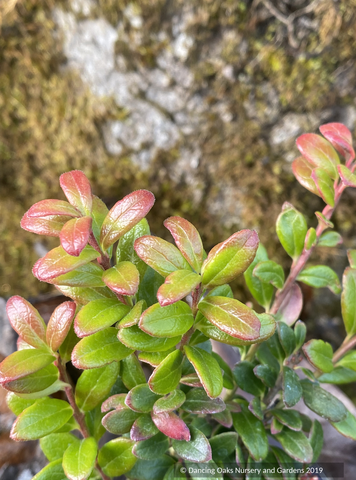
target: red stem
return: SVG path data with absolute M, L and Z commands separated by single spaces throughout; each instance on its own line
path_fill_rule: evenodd
M 347 337 L 345 340 L 339 348 L 334 354 L 333 359 L 333 363 L 335 363 L 339 360 L 351 349 L 355 346 L 356 346 L 356 335 L 349 339 Z

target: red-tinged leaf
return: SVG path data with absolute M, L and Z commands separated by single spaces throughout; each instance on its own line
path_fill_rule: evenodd
M 197 274 L 187 270 L 177 270 L 169 275 L 166 279 L 164 284 L 160 286 L 157 292 L 157 298 L 161 307 L 166 306 L 176 302 L 184 298 L 189 294 L 200 284 L 201 280 L 201 276 Z
M 147 414 L 141 416 L 136 420 L 132 426 L 130 432 L 130 436 L 131 440 L 136 441 L 141 441 L 146 440 L 156 435 L 159 431 L 155 425 L 152 420 L 151 415 Z
M 42 217 L 62 215 L 66 216 L 75 217 L 79 217 L 80 213 L 71 205 L 67 202 L 55 199 L 47 199 L 36 203 L 28 210 L 27 215 L 30 217 Z
M 101 408 L 101 412 L 105 413 L 110 411 L 111 410 L 118 410 L 127 409 L 127 404 L 126 406 L 125 401 L 127 394 L 125 393 L 121 393 L 123 394 L 116 394 L 111 396 L 102 403 Z
M 292 326 L 299 318 L 303 305 L 303 297 L 302 292 L 299 286 L 295 283 L 291 288 L 289 292 L 284 299 L 278 311 L 276 318 L 286 323 L 287 325 Z
M 153 194 L 146 190 L 137 190 L 126 196 L 114 205 L 106 217 L 102 225 L 100 239 L 103 250 L 107 250 L 110 246 L 126 233 L 135 225 L 146 216 L 154 204 L 155 198 Z
M 299 183 L 305 188 L 316 195 L 320 196 L 319 192 L 316 186 L 314 181 L 311 176 L 314 166 L 309 163 L 305 158 L 301 156 L 294 160 L 292 164 L 292 169 L 295 176 Z
M 304 134 L 297 139 L 296 143 L 299 150 L 306 159 L 316 167 L 322 168 L 329 176 L 335 180 L 338 176 L 337 170 L 336 166 L 340 163 L 339 157 L 331 144 L 322 137 L 316 134 Z
M 36 372 L 55 361 L 55 357 L 46 351 L 35 349 L 27 349 L 19 351 L 13 353 L 4 359 L 0 364 L 0 384 L 2 384 L 19 379 Z
M 43 235 L 55 237 L 59 237 L 62 229 L 65 223 L 72 218 L 68 216 L 60 216 L 60 215 L 41 217 L 29 217 L 26 212 L 21 221 L 21 227 L 25 230 L 39 235 Z
M 258 234 L 254 231 L 246 229 L 234 234 L 225 241 L 215 246 L 210 252 L 202 267 L 202 281 L 205 286 L 209 287 L 221 285 L 228 283 L 247 269 L 254 259 L 259 243 Z
M 41 281 L 46 281 L 69 272 L 96 259 L 100 254 L 93 248 L 89 246 L 86 246 L 79 256 L 75 257 L 67 254 L 61 246 L 55 248 L 49 252 L 42 258 L 36 262 L 32 270 L 35 277 Z
M 333 228 L 334 227 L 333 223 L 320 212 L 316 211 L 315 214 L 318 220 L 318 224 L 322 227 L 323 231 L 329 228 Z
M 117 298 L 113 292 L 106 287 L 100 288 L 92 288 L 74 287 L 63 285 L 55 285 L 55 288 L 59 291 L 65 296 L 70 298 L 78 304 L 85 305 L 92 301 L 96 300 L 107 299 L 113 299 Z
M 260 333 L 261 323 L 257 316 L 253 310 L 237 300 L 225 297 L 213 296 L 209 296 L 199 303 L 199 309 L 206 318 L 218 328 L 229 335 L 244 340 L 253 340 L 258 338 Z
M 138 289 L 139 283 L 140 278 L 139 273 L 135 265 L 128 261 L 124 261 L 119 263 L 114 267 L 106 270 L 102 277 L 103 281 L 111 290 L 118 294 L 131 296 L 136 294 Z
M 182 419 L 172 412 L 166 412 L 158 414 L 151 412 L 151 416 L 154 423 L 158 429 L 168 437 L 174 439 L 179 440 L 183 440 L 190 441 L 190 433 L 189 429 Z
M 74 302 L 68 301 L 61 304 L 56 308 L 52 314 L 47 327 L 46 337 L 48 345 L 53 351 L 57 351 L 62 344 L 66 337 L 69 331 L 76 312 L 76 305 Z
M 134 306 L 128 314 L 120 321 L 118 325 L 116 325 L 119 329 L 131 327 L 138 324 L 139 321 L 143 311 L 147 308 L 146 301 L 144 300 L 139 300 Z
M 64 192 L 69 202 L 84 215 L 90 215 L 92 208 L 92 195 L 90 183 L 88 179 L 82 171 L 76 170 L 64 173 L 60 177 L 60 185 Z
M 188 374 L 181 377 L 180 383 L 191 387 L 195 387 L 199 388 L 204 386 L 203 385 L 200 379 L 197 374 L 193 373 L 192 374 Z
M 195 271 L 199 274 L 203 260 L 204 252 L 202 241 L 196 228 L 190 222 L 183 218 L 178 216 L 168 217 L 164 222 L 164 226 L 169 230 L 173 237 L 176 244 L 184 257 Z
M 320 195 L 324 201 L 326 203 L 332 207 L 334 206 L 335 202 L 334 198 L 335 194 L 333 183 L 333 181 L 325 171 L 321 168 L 315 168 L 312 173 L 312 178 L 316 185 Z
M 20 337 L 30 345 L 36 348 L 48 349 L 46 342 L 46 327 L 42 318 L 36 309 L 28 302 L 23 298 L 19 296 L 13 296 L 8 300 L 6 308 L 8 317 L 12 327 L 17 332 Z
M 338 165 L 338 171 L 341 179 L 345 186 L 356 188 L 356 175 L 351 172 L 346 166 L 342 165 Z
M 142 236 L 135 241 L 134 246 L 137 255 L 147 264 L 157 272 L 164 277 L 177 270 L 191 269 L 189 265 L 180 252 L 174 245 L 160 238 L 149 235 Z
M 348 128 L 344 125 L 340 123 L 331 123 L 322 125 L 319 129 L 323 136 L 333 145 L 336 150 L 348 160 L 355 158 L 355 153 L 352 147 L 352 137 L 351 133 Z
M 63 228 L 61 232 L 60 237 L 61 244 L 64 250 L 70 255 L 75 256 L 79 256 L 79 255 L 88 243 L 89 237 L 91 231 L 91 227 L 92 221 L 91 217 L 85 216 L 87 217 L 75 218 L 66 223 Z

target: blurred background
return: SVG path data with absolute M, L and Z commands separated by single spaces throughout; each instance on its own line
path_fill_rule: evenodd
M 5 299 L 18 293 L 43 308 L 44 316 L 51 310 L 53 290 L 33 277 L 30 270 L 37 259 L 58 243 L 58 239 L 49 240 L 20 230 L 20 218 L 33 203 L 46 198 L 64 198 L 58 183 L 59 174 L 72 169 L 82 169 L 92 182 L 93 191 L 110 206 L 132 190 L 146 188 L 154 192 L 158 201 L 149 216 L 152 233 L 171 240 L 162 223 L 170 215 L 182 215 L 194 223 L 200 231 L 207 250 L 240 228 L 256 228 L 272 259 L 288 266 L 289 262 L 279 245 L 274 226 L 283 202 L 290 201 L 304 212 L 310 226 L 316 226 L 314 211 L 323 209 L 322 201 L 301 187 L 292 176 L 291 162 L 298 154 L 294 141 L 301 133 L 317 131 L 319 124 L 340 120 L 356 133 L 356 0 L 136 0 L 0 0 L 0 245 L 0 354 L 11 354 L 12 342 L 4 311 Z M 324 291 L 305 291 L 306 306 L 302 314 L 312 334 L 338 345 L 343 335 L 338 298 Z M 355 193 L 348 189 L 333 221 L 344 238 L 344 245 L 334 249 L 320 249 L 312 261 L 328 262 L 340 275 L 346 265 L 346 248 L 356 248 Z M 241 281 L 236 281 L 235 290 L 241 300 L 251 300 Z

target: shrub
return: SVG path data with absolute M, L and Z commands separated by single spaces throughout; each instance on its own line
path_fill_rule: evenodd
M 20 296 L 11 297 L 7 304 L 8 317 L 19 337 L 17 350 L 0 364 L 1 384 L 8 390 L 7 403 L 17 417 L 10 435 L 16 441 L 40 439 L 40 445 L 50 463 L 34 479 L 106 479 L 125 474 L 131 479 L 150 480 L 197 477 L 192 468 L 209 468 L 212 478 L 235 478 L 237 468 L 276 468 L 276 475 L 264 471 L 264 478 L 283 478 L 279 472 L 285 466 L 309 465 L 317 460 L 323 446 L 323 431 L 320 423 L 292 408 L 302 399 L 308 408 L 329 421 L 339 433 L 356 440 L 356 420 L 341 401 L 322 388 L 322 383 L 343 384 L 356 380 L 356 286 L 356 250 L 348 251 L 350 266 L 344 272 L 342 288 L 335 272 L 328 266 L 306 264 L 317 246 L 334 247 L 342 241 L 330 220 L 345 188 L 356 187 L 356 177 L 351 135 L 345 126 L 333 123 L 320 127 L 322 135 L 306 134 L 298 138 L 297 145 L 302 155 L 293 162 L 293 172 L 303 186 L 323 199 L 326 205 L 322 212 L 316 212 L 317 228 L 308 228 L 305 217 L 289 203 L 284 204 L 276 224 L 277 236 L 293 263 L 287 278 L 281 266 L 269 258 L 255 231 L 247 229 L 237 232 L 206 254 L 197 229 L 184 218 L 173 216 L 164 221 L 177 246 L 151 234 L 145 217 L 155 203 L 153 194 L 145 190 L 135 191 L 122 199 L 109 211 L 101 200 L 93 194 L 88 180 L 80 170 L 64 173 L 59 180 L 68 201 L 44 200 L 32 205 L 20 223 L 26 231 L 60 238 L 60 245 L 34 264 L 33 273 L 37 279 L 50 283 L 70 299 L 55 308 L 47 326 L 35 308 Z M 330 344 L 318 339 L 306 342 L 306 326 L 299 318 L 304 303 L 298 281 L 315 288 L 327 287 L 336 295 L 340 294 L 346 339 L 335 353 Z M 234 298 L 229 283 L 242 273 L 256 302 L 265 310 L 261 314 Z M 213 351 L 210 339 L 238 348 L 242 358 L 233 370 Z M 67 372 L 66 364 L 70 362 L 82 372 L 75 386 Z M 117 437 L 105 443 L 101 440 L 106 430 Z M 311 368 L 299 366 L 304 357 Z M 346 161 L 340 164 L 339 153 Z

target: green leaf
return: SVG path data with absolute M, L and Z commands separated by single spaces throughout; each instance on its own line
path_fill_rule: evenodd
M 301 185 L 308 190 L 315 194 L 319 196 L 319 193 L 317 189 L 314 181 L 311 176 L 314 166 L 307 161 L 304 157 L 301 156 L 293 161 L 292 166 L 293 172 L 295 176 Z
M 104 220 L 101 228 L 100 243 L 104 251 L 135 226 L 138 222 L 144 218 L 153 206 L 155 199 L 153 194 L 146 190 L 137 190 L 126 196 L 112 207 Z
M 24 410 L 18 417 L 12 427 L 10 435 L 12 439 L 16 441 L 35 440 L 48 435 L 61 427 L 70 419 L 73 414 L 73 408 L 66 402 L 61 400 L 50 398 L 45 398 L 36 401 L 34 404 Z
M 136 239 L 146 235 L 150 235 L 150 229 L 147 220 L 144 218 L 139 222 L 130 230 L 124 235 L 120 238 L 118 246 L 116 252 L 116 263 L 127 261 L 133 263 L 136 267 L 139 273 L 142 280 L 147 269 L 147 265 L 142 261 L 136 253 L 134 249 L 134 243 Z
M 89 431 L 91 436 L 97 441 L 99 441 L 106 431 L 101 422 L 104 415 L 101 410 L 100 406 L 99 404 L 96 408 L 90 411 L 85 414 L 85 420 Z
M 130 390 L 136 386 L 141 384 L 146 383 L 146 378 L 141 365 L 134 353 L 127 357 L 122 361 L 121 366 L 121 377 L 124 384 L 126 388 Z
M 96 195 L 92 195 L 92 230 L 95 238 L 98 244 L 100 244 L 100 234 L 102 225 L 109 211 L 107 207 L 103 201 L 98 197 Z M 110 258 L 112 254 L 112 248 L 109 248 L 108 251 Z
M 157 298 L 161 307 L 166 306 L 181 300 L 191 293 L 200 283 L 201 279 L 200 275 L 188 270 L 177 270 L 169 274 L 165 280 L 164 284 L 159 287 L 157 294 Z
M 121 410 L 122 409 L 127 408 L 125 401 L 127 394 L 125 393 L 118 393 L 120 394 L 116 394 L 112 395 L 105 400 L 101 405 L 101 412 L 107 412 L 113 409 L 117 410 Z
M 108 442 L 100 449 L 98 457 L 98 462 L 105 474 L 111 477 L 121 476 L 133 468 L 136 462 L 136 458 L 132 453 L 132 448 L 134 444 L 130 439 L 121 437 L 122 438 L 117 438 Z
M 289 409 L 274 409 L 270 411 L 272 415 L 276 417 L 281 424 L 286 426 L 290 428 L 291 430 L 300 431 L 302 428 L 302 421 L 299 412 L 295 410 Z
M 236 447 L 238 435 L 234 432 L 225 432 L 220 434 L 216 435 L 209 440 L 211 446 L 212 452 L 212 457 L 215 462 L 223 461 L 232 453 L 233 453 Z
M 326 203 L 332 207 L 334 207 L 335 203 L 334 196 L 335 198 L 335 192 L 333 184 L 333 181 L 327 173 L 321 168 L 317 168 L 313 170 L 311 177 L 314 181 L 316 185 L 320 195 L 324 201 Z
M 79 339 L 75 333 L 74 328 L 74 324 L 72 323 L 71 325 L 68 333 L 59 349 L 59 353 L 61 357 L 62 363 L 66 363 L 71 360 L 71 355 L 73 350 L 75 346 L 79 341 Z
M 282 211 L 277 220 L 276 228 L 278 237 L 285 251 L 295 260 L 301 253 L 304 247 L 304 242 L 307 231 L 307 224 L 304 216 L 290 204 L 286 202 L 282 207 Z
M 284 273 L 283 269 L 280 265 L 273 261 L 268 260 L 257 263 L 253 270 L 253 275 L 259 279 L 263 283 L 271 284 L 278 289 L 282 288 L 284 284 Z
M 286 323 L 282 322 L 277 322 L 277 331 L 279 339 L 279 340 L 286 355 L 286 357 L 288 357 L 292 354 L 294 350 L 296 345 L 294 332 L 293 331 Z
M 184 334 L 190 329 L 194 322 L 194 318 L 191 309 L 186 303 L 180 301 L 165 307 L 161 307 L 158 302 L 150 307 L 143 313 L 139 322 L 139 326 L 141 330 L 148 334 L 159 338 L 162 337 L 167 337 L 169 338 Z
M 212 323 L 223 332 L 231 336 L 244 340 L 256 340 L 259 336 L 261 327 L 261 323 L 257 316 L 253 310 L 237 300 L 224 297 L 216 296 L 211 297 L 209 296 L 200 302 L 198 306 L 201 313 Z
M 308 250 L 309 250 L 315 246 L 317 242 L 317 238 L 316 231 L 314 228 L 309 228 L 306 235 L 305 242 L 305 249 Z
M 34 476 L 32 480 L 67 480 L 67 478 L 63 470 L 62 463 L 62 459 L 59 459 L 55 461 L 50 463 Z
M 343 241 L 342 237 L 338 232 L 332 231 L 327 231 L 322 234 L 318 242 L 318 246 L 327 247 L 335 247 L 338 245 L 343 243 Z
M 331 143 L 319 135 L 308 133 L 300 136 L 297 140 L 297 146 L 299 150 L 306 159 L 316 167 L 320 167 L 334 180 L 338 178 L 337 166 L 340 162 L 339 158 Z
M 283 479 L 286 480 L 296 480 L 296 473 L 292 472 L 288 472 L 289 466 L 291 465 L 297 467 L 294 463 L 290 456 L 281 449 L 277 447 L 271 447 L 271 449 L 273 453 L 276 457 L 279 465 L 282 470 L 283 468 Z
M 128 261 L 124 261 L 117 264 L 113 267 L 105 271 L 102 278 L 107 287 L 115 293 L 121 295 L 126 295 L 131 296 L 136 294 L 138 289 L 140 278 L 139 272 L 135 265 Z
M 343 290 L 341 298 L 342 315 L 346 331 L 349 336 L 356 334 L 356 269 L 350 268 L 346 268 L 343 275 Z
M 129 479 L 136 480 L 163 480 L 165 474 L 175 461 L 172 457 L 165 455 L 164 455 L 148 461 L 139 459 L 131 470 L 126 475 Z
M 166 357 L 161 363 L 154 371 L 151 375 L 148 381 L 149 388 L 154 392 L 158 394 L 163 395 L 167 394 L 173 391 L 178 385 L 181 378 L 182 373 L 183 353 L 179 350 L 175 350 Z
M 210 252 L 202 267 L 202 281 L 205 286 L 209 288 L 228 283 L 240 274 L 245 272 L 255 257 L 259 242 L 257 232 L 245 229 L 236 233 L 223 242 L 215 246 Z
M 267 365 L 256 365 L 258 366 L 254 367 L 253 372 L 257 378 L 261 380 L 264 385 L 270 388 L 271 388 L 275 385 L 277 378 L 277 372 L 272 368 Z
M 14 392 L 18 394 L 29 394 L 33 393 L 40 392 L 50 387 L 58 380 L 59 374 L 58 370 L 52 363 L 42 369 L 25 377 L 9 382 L 5 384 L 7 390 Z
M 212 415 L 212 418 L 218 422 L 220 424 L 227 428 L 231 428 L 233 422 L 232 421 L 232 417 L 231 412 L 227 409 L 226 409 L 223 411 Z
M 165 351 L 173 347 L 179 343 L 181 339 L 181 336 L 177 336 L 170 338 L 161 338 L 153 337 L 144 332 L 137 326 L 121 329 L 118 334 L 118 337 L 120 341 L 130 348 L 146 352 L 160 352 Z
M 323 441 L 324 439 L 322 426 L 318 420 L 314 420 L 310 435 L 310 443 L 313 450 L 313 454 L 312 463 L 315 463 L 318 459 L 323 447 Z
M 264 246 L 260 243 L 257 250 L 256 255 L 253 261 L 248 268 L 244 273 L 244 277 L 247 285 L 251 293 L 258 303 L 266 309 L 268 309 L 273 295 L 273 286 L 269 284 L 263 283 L 260 279 L 253 275 L 254 267 L 259 263 L 268 260 L 267 252 Z
M 143 383 L 143 384 L 133 387 L 127 395 L 125 400 L 125 404 L 132 410 L 136 412 L 143 413 L 148 413 L 152 410 L 155 403 L 160 397 L 156 394 L 151 391 L 147 383 Z
M 118 435 L 122 435 L 129 432 L 135 421 L 139 418 L 141 414 L 134 411 L 127 407 L 119 410 L 115 410 L 108 413 L 103 417 L 102 422 L 103 426 L 111 433 Z
M 78 406 L 82 411 L 86 412 L 93 409 L 109 394 L 111 389 L 114 384 L 119 373 L 119 366 L 117 362 L 114 362 L 106 366 L 89 370 L 85 370 L 81 375 L 78 380 L 75 391 L 75 399 Z
M 143 278 L 141 280 L 138 292 L 138 300 L 145 300 L 147 307 L 157 303 L 157 293 L 158 289 L 162 284 L 164 282 L 164 278 L 160 275 L 153 269 L 151 267 L 147 267 L 146 271 Z
M 260 345 L 256 353 L 256 356 L 258 360 L 262 365 L 266 365 L 268 366 L 277 373 L 280 371 L 280 364 L 276 357 L 273 354 L 266 342 L 261 344 Z
M 161 352 L 140 352 L 138 356 L 138 359 L 142 362 L 147 363 L 154 367 L 157 367 L 169 354 L 175 350 L 174 346 L 168 350 Z
M 355 350 L 348 352 L 342 359 L 337 362 L 336 366 L 342 366 L 346 368 L 352 369 L 352 370 L 356 371 L 356 350 Z
M 27 408 L 35 403 L 35 400 L 30 400 L 22 398 L 14 393 L 12 392 L 8 392 L 6 396 L 6 401 L 7 405 L 12 412 L 17 416 L 21 413 Z
M 94 467 L 97 453 L 97 444 L 94 438 L 90 437 L 82 440 L 76 443 L 72 443 L 64 453 L 63 458 L 63 468 L 67 477 L 71 480 L 86 480 L 90 475 Z
M 130 430 L 130 436 L 131 440 L 136 441 L 142 441 L 152 437 L 158 433 L 159 431 L 154 424 L 150 415 L 149 414 L 145 414 L 136 419 Z
M 74 328 L 78 337 L 83 337 L 91 335 L 112 325 L 120 320 L 129 312 L 130 308 L 122 303 L 117 299 L 104 299 L 102 300 L 96 300 L 89 303 L 82 308 L 75 319 Z
M 351 383 L 356 381 L 356 372 L 351 369 L 343 367 L 335 367 L 331 373 L 325 373 L 318 378 L 321 383 L 338 384 L 338 385 Z
M 215 398 L 219 396 L 223 387 L 223 379 L 219 365 L 211 355 L 200 348 L 196 347 L 184 346 L 184 349 L 189 361 L 193 364 L 195 370 L 207 394 L 211 398 Z
M 296 345 L 295 351 L 298 351 L 303 345 L 305 341 L 306 335 L 306 330 L 307 332 L 306 325 L 302 321 L 298 320 L 295 325 L 294 330 Z
M 312 287 L 317 288 L 328 287 L 333 293 L 338 294 L 341 292 L 341 287 L 340 282 L 337 275 L 331 268 L 327 266 L 320 265 L 318 266 L 311 266 L 306 268 L 298 275 L 297 280 L 302 282 Z
M 332 362 L 333 356 L 333 350 L 330 344 L 321 340 L 317 340 L 313 339 L 303 345 L 303 351 L 309 362 L 312 365 L 323 372 L 327 373 L 332 371 L 334 367 Z
M 190 270 L 189 264 L 182 255 L 180 251 L 172 244 L 160 238 L 149 235 L 146 235 L 136 240 L 134 246 L 137 255 L 148 265 L 164 278 L 176 270 Z
M 197 230 L 190 222 L 183 218 L 178 216 L 168 217 L 164 222 L 164 226 L 169 230 L 173 237 L 176 244 L 184 257 L 195 271 L 199 274 L 204 257 L 204 250 L 200 236 Z
M 261 401 L 258 397 L 254 397 L 251 401 L 248 406 L 248 408 L 253 415 L 260 420 L 263 421 L 264 416 L 261 405 Z
M 209 398 L 205 392 L 203 388 L 193 388 L 187 392 L 185 402 L 181 405 L 182 410 L 190 413 L 199 414 L 213 414 L 218 413 L 224 411 L 226 407 L 224 401 L 220 398 Z
M 44 437 L 40 439 L 40 446 L 47 459 L 51 462 L 62 458 L 64 453 L 71 444 L 75 443 L 79 443 L 79 439 L 70 433 L 54 433 Z
M 206 462 L 212 459 L 212 451 L 209 442 L 203 433 L 196 428 L 192 426 L 190 428 L 190 435 L 191 433 L 190 441 L 186 441 L 172 440 L 172 445 L 177 455 L 185 460 L 192 462 Z
M 234 428 L 241 438 L 244 444 L 255 461 L 261 461 L 268 455 L 268 442 L 266 432 L 263 423 L 259 420 L 251 413 L 246 405 L 241 404 L 241 412 L 237 413 L 232 413 L 233 422 Z
M 264 392 L 265 388 L 263 384 L 254 374 L 254 364 L 246 361 L 240 361 L 235 367 L 233 371 L 234 376 L 238 386 L 243 390 L 253 395 L 258 396 Z
M 233 389 L 235 384 L 234 381 L 233 375 L 231 369 L 227 363 L 216 353 L 212 351 L 212 355 L 214 358 L 218 363 L 220 367 L 223 371 L 224 372 L 223 377 L 223 384 L 224 388 L 229 389 Z M 191 343 L 190 341 L 190 345 L 192 345 Z
M 140 318 L 142 313 L 147 307 L 145 300 L 139 300 L 133 307 L 130 311 L 116 326 L 117 327 L 121 329 L 121 328 L 125 328 L 133 326 L 138 324 Z
M 344 420 L 347 414 L 347 410 L 341 401 L 328 392 L 322 389 L 320 386 L 305 379 L 301 381 L 303 392 L 303 396 L 304 402 L 308 408 L 322 417 L 327 419 L 332 422 L 338 422 Z
M 0 364 L 0 384 L 3 385 L 9 382 L 25 377 L 38 371 L 54 362 L 55 358 L 54 356 L 49 354 L 47 350 L 25 349 L 26 350 L 17 351 L 5 358 Z
M 355 441 L 356 441 L 356 419 L 354 415 L 353 415 L 348 411 L 347 410 L 347 415 L 345 419 L 339 422 L 330 422 L 333 427 L 341 434 L 346 437 L 350 438 Z
M 295 460 L 304 463 L 311 463 L 313 456 L 313 451 L 311 446 L 308 440 L 302 432 L 298 431 L 294 431 L 287 428 L 284 428 L 281 432 L 275 435 L 275 437 L 280 443 L 287 454 Z
M 340 177 L 344 185 L 346 186 L 355 188 L 356 186 L 356 175 L 349 170 L 346 166 L 342 165 L 338 165 L 338 171 L 340 175 Z
M 283 424 L 278 421 L 277 418 L 273 417 L 270 428 L 271 430 L 271 434 L 274 435 L 278 434 L 279 433 L 283 430 Z
M 167 437 L 160 432 L 154 436 L 146 440 L 136 443 L 132 449 L 132 453 L 138 458 L 144 460 L 150 460 L 164 454 L 168 449 L 170 445 Z
M 131 354 L 132 350 L 128 348 L 119 341 L 117 337 L 118 332 L 116 328 L 110 327 L 84 338 L 77 343 L 72 353 L 72 362 L 75 367 L 79 369 L 87 369 L 100 367 L 106 365 L 115 361 L 119 361 Z
M 288 367 L 283 366 L 283 381 L 282 385 L 283 391 L 283 398 L 284 402 L 287 407 L 291 407 L 295 405 L 301 399 L 303 391 L 299 378 L 295 371 Z
M 354 249 L 348 249 L 347 251 L 347 255 L 350 266 L 352 269 L 356 268 L 356 250 Z
M 183 391 L 178 389 L 172 391 L 166 396 L 157 400 L 153 407 L 154 414 L 158 414 L 166 412 L 170 412 L 176 410 L 183 405 L 186 400 L 186 396 Z
M 108 299 L 115 299 L 117 298 L 111 290 L 106 287 L 94 288 L 71 287 L 63 285 L 57 285 L 56 283 L 55 287 L 65 296 L 70 298 L 77 303 L 81 305 L 85 305 L 92 301 L 99 300 Z

